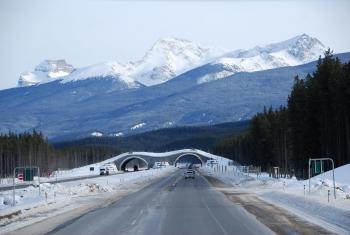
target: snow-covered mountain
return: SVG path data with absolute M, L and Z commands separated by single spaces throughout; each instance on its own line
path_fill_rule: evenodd
M 105 78 L 114 81 L 114 83 L 118 83 L 118 89 L 140 88 L 138 87 L 144 86 L 132 78 L 127 76 L 128 72 L 128 68 L 124 65 L 120 64 L 116 62 L 107 62 L 93 65 L 81 68 L 75 69 L 71 65 L 67 64 L 64 60 L 46 60 L 38 65 L 33 72 L 22 73 L 18 82 L 18 85 L 22 87 L 24 86 L 28 86 L 47 83 L 55 80 L 59 80 L 63 84 L 68 82 L 79 81 L 89 79 L 101 79 Z
M 222 69 L 213 73 L 209 73 L 198 79 L 198 83 L 203 83 L 223 78 L 234 74 L 238 72 L 252 72 L 276 68 L 288 66 L 294 66 L 304 64 L 316 60 L 323 55 L 326 48 L 318 39 L 311 37 L 306 34 L 303 34 L 282 42 L 265 45 L 260 45 L 248 50 L 236 50 L 221 57 L 210 63 Z
M 144 56 L 141 60 L 135 62 L 131 62 L 123 64 L 118 62 L 108 62 L 97 64 L 80 69 L 74 70 L 71 65 L 66 64 L 64 60 L 46 60 L 37 66 L 33 72 L 28 72 L 22 73 L 18 82 L 19 86 L 27 86 L 41 84 L 60 79 L 62 83 L 87 79 L 92 78 L 102 78 L 108 76 L 112 76 L 129 84 L 131 88 L 139 87 L 139 82 L 147 86 L 156 85 L 165 82 L 174 77 L 188 70 L 201 65 L 210 61 L 216 57 L 223 54 L 226 50 L 218 49 L 214 49 L 206 48 L 187 40 L 175 38 L 164 38 L 158 40 Z
M 188 70 L 210 61 L 216 57 L 223 54 L 226 50 L 218 49 L 213 49 L 207 48 L 187 40 L 175 38 L 162 38 L 164 39 L 159 39 L 145 55 L 143 59 L 134 63 L 135 67 L 131 74 L 132 77 L 145 85 L 149 86 L 159 84 L 165 82 L 174 77 Z
M 99 65 L 93 71 L 91 65 L 86 69 L 77 69 L 65 78 L 75 75 L 78 80 L 71 82 L 63 79 L 35 86 L 14 88 L 0 91 L 0 132 L 14 132 L 19 133 L 35 129 L 41 131 L 51 139 L 61 140 L 73 138 L 83 138 L 91 135 L 116 136 L 133 134 L 171 126 L 181 126 L 204 125 L 250 119 L 256 112 L 261 111 L 265 107 L 278 107 L 286 103 L 296 75 L 302 78 L 316 69 L 317 61 L 301 65 L 285 67 L 255 72 L 242 72 L 208 83 L 198 84 L 197 79 L 207 74 L 217 71 L 223 71 L 221 67 L 207 64 L 197 67 L 161 84 L 147 87 L 142 86 L 137 89 L 125 89 L 125 80 L 119 81 L 117 76 L 113 76 L 109 72 L 104 78 L 78 79 L 86 77 L 84 73 L 90 74 L 94 73 L 101 74 Z M 350 53 L 335 55 L 344 63 L 350 61 Z M 113 69 L 112 74 L 119 72 L 118 65 L 108 67 Z M 101 70 L 106 71 L 104 65 Z
M 22 73 L 18 82 L 19 86 L 27 86 L 45 83 L 55 80 L 59 80 L 63 83 L 93 78 L 103 78 L 108 77 L 113 78 L 125 85 L 125 88 L 138 88 L 142 85 L 151 86 L 163 83 L 191 69 L 208 63 L 220 68 L 220 69 L 204 75 L 198 79 L 197 83 L 203 83 L 227 77 L 238 72 L 251 72 L 282 67 L 299 65 L 313 61 L 323 54 L 325 47 L 318 39 L 303 34 L 282 42 L 258 46 L 248 50 L 237 50 L 229 53 L 225 50 L 221 49 L 203 47 L 193 42 L 187 40 L 175 38 L 167 38 L 159 39 L 144 56 L 140 61 L 125 63 L 107 62 L 94 65 L 79 69 L 75 69 L 63 60 L 47 60 L 38 65 L 33 72 Z
M 129 72 L 130 68 L 122 64 L 115 62 L 107 62 L 85 67 L 83 68 L 77 69 L 70 74 L 64 77 L 61 77 L 61 83 L 64 83 L 89 79 L 99 79 L 104 78 L 113 79 L 113 81 L 119 83 L 123 89 L 138 88 L 142 87 L 143 85 L 136 81 L 132 78 L 127 75 Z
M 73 71 L 74 71 L 74 67 L 72 65 L 68 64 L 67 64 L 65 60 L 45 60 L 37 66 L 35 67 L 34 71 L 30 72 L 22 72 L 18 81 L 18 85 L 19 87 L 35 85 L 41 83 L 45 83 L 53 81 L 61 77 L 68 75 Z

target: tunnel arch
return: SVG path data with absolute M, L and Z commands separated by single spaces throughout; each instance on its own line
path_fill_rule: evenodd
M 137 156 L 130 156 L 126 158 L 120 163 L 120 170 L 125 171 L 125 168 L 126 166 L 131 160 L 138 159 L 142 161 L 146 164 L 146 168 L 150 167 L 149 166 L 149 164 L 144 158 Z
M 200 160 L 202 166 L 204 162 L 200 156 L 194 153 L 185 153 L 183 154 L 182 154 L 176 158 L 174 162 L 174 166 L 176 167 L 177 161 L 181 158 L 187 155 L 189 155 L 194 156 Z

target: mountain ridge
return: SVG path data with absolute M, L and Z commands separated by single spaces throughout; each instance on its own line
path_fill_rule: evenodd
M 116 135 L 127 135 L 167 127 L 215 124 L 222 122 L 246 120 L 266 106 L 278 107 L 285 104 L 296 74 L 302 77 L 314 71 L 317 61 L 302 65 L 252 72 L 241 72 L 219 80 L 201 84 L 197 83 L 199 77 L 206 73 L 210 73 L 221 68 L 207 64 L 189 71 L 167 82 L 154 86 L 130 89 L 111 89 L 114 79 L 91 79 L 65 83 L 57 81 L 37 86 L 16 88 L 0 91 L 0 110 L 2 110 L 2 116 L 0 120 L 0 132 L 14 131 L 21 132 L 33 129 L 41 130 L 51 139 L 70 139 L 86 137 L 95 132 L 102 133 L 103 136 Z M 344 53 L 336 56 L 347 62 L 350 58 L 350 53 Z M 101 90 L 110 91 L 101 93 Z
M 142 59 L 134 62 L 122 63 L 111 61 L 92 65 L 81 68 L 74 68 L 63 60 L 46 60 L 37 66 L 33 72 L 26 72 L 21 74 L 18 83 L 19 86 L 39 85 L 45 83 L 59 80 L 63 83 L 86 79 L 109 76 L 115 78 L 125 85 L 125 89 L 130 88 L 136 88 L 144 86 L 151 86 L 166 82 L 181 74 L 207 63 L 217 64 L 222 67 L 222 71 L 214 74 L 208 74 L 198 80 L 198 84 L 208 82 L 226 77 L 238 72 L 251 72 L 287 66 L 293 66 L 313 61 L 323 54 L 326 48 L 318 39 L 303 34 L 281 42 L 262 45 L 246 50 L 236 50 L 230 52 L 213 48 L 204 47 L 188 40 L 176 38 L 162 38 L 155 42 L 151 48 L 146 52 Z

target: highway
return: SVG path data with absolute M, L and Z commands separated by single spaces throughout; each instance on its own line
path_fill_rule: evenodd
M 206 235 L 213 234 L 217 235 L 222 234 L 226 235 L 231 234 L 257 234 L 261 235 L 266 234 L 273 234 L 271 231 L 239 206 L 228 200 L 226 196 L 212 187 L 203 176 L 197 175 L 195 179 L 184 179 L 182 170 L 179 170 L 174 173 L 155 182 L 137 192 L 127 196 L 106 207 L 97 209 L 75 219 L 62 224 L 48 234 L 82 234 L 86 235 L 93 234 L 150 234 L 154 235 L 161 234 L 167 235 L 178 234 L 197 234 Z

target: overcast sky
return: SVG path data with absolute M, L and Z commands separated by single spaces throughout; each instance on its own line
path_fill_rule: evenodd
M 256 45 L 280 41 L 304 33 L 317 38 L 336 52 L 343 52 L 350 51 L 350 32 L 349 28 L 350 16 L 350 1 L 344 0 L 331 0 L 327 1 L 317 0 L 293 0 L 288 1 L 276 0 L 265 1 L 261 0 L 249 0 L 241 1 L 233 0 L 219 1 L 215 0 L 177 1 L 173 0 L 163 1 L 147 1 L 89 0 L 22 0 L 0 0 L 0 89 L 16 86 L 19 74 L 24 71 L 32 71 L 35 66 L 45 59 L 64 59 L 76 67 L 85 66 L 109 60 L 115 60 L 123 62 L 140 59 L 156 40 L 162 37 L 178 37 L 194 41 L 205 46 L 215 46 L 230 49 L 247 49 Z

